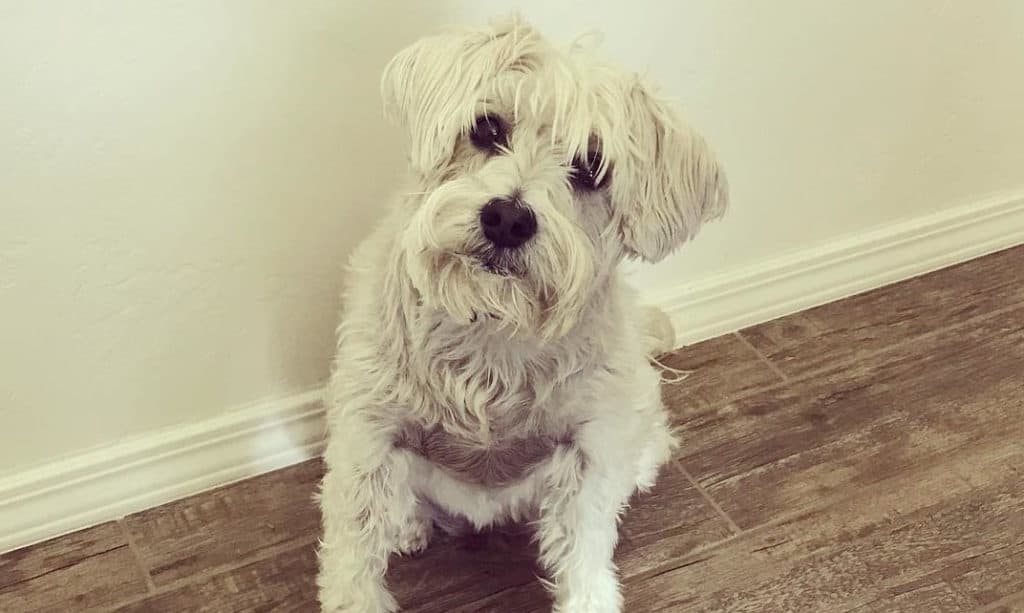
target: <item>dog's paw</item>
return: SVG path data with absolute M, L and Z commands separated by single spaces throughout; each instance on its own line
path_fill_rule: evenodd
M 393 608 L 383 608 L 370 606 L 358 605 L 346 605 L 334 608 L 323 607 L 320 609 L 322 613 L 397 613 L 398 611 L 397 605 Z
M 434 528 L 433 523 L 430 519 L 424 518 L 418 518 L 404 526 L 396 543 L 396 548 L 398 552 L 404 555 L 414 555 L 420 553 L 426 549 L 433 534 Z
M 571 586 L 564 583 L 556 588 L 556 604 L 552 613 L 622 613 L 623 602 L 618 582 L 611 571 L 605 569 L 577 579 Z
M 583 603 L 557 606 L 553 609 L 553 613 L 621 613 L 622 610 L 620 605 L 615 603 L 601 603 L 590 601 L 591 602 Z
M 644 347 L 649 357 L 655 357 L 676 348 L 676 333 L 670 318 L 660 308 L 649 306 L 641 306 L 639 314 L 640 326 Z
M 600 602 L 590 598 L 575 602 L 559 605 L 553 609 L 553 613 L 622 613 L 621 602 L 617 600 L 613 600 L 605 602 Z
M 320 607 L 321 613 L 397 613 L 399 609 L 398 603 L 383 585 L 367 585 L 355 586 L 342 581 L 321 587 L 319 594 Z
M 344 602 L 322 602 L 320 611 L 323 613 L 397 613 L 399 610 L 398 604 L 390 594 L 387 594 L 383 597 L 375 597 L 368 599 L 364 597 L 360 597 L 356 600 L 347 597 Z

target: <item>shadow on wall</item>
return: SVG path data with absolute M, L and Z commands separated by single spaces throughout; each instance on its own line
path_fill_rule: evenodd
M 340 165 L 326 170 L 325 181 L 335 186 L 337 202 L 321 203 L 326 209 L 322 227 L 331 235 L 321 238 L 319 251 L 311 257 L 326 258 L 327 273 L 314 279 L 327 284 L 316 295 L 331 300 L 330 304 L 316 303 L 304 312 L 281 307 L 274 315 L 274 333 L 267 337 L 266 355 L 277 357 L 276 371 L 283 374 L 285 386 L 294 388 L 296 381 L 308 380 L 310 369 L 325 373 L 330 357 L 323 351 L 314 351 L 321 364 L 294 359 L 306 349 L 289 346 L 316 338 L 330 344 L 325 352 L 332 355 L 344 267 L 351 251 L 370 230 L 390 204 L 390 200 L 404 179 L 406 143 L 400 129 L 384 119 L 379 85 L 384 66 L 399 50 L 421 37 L 456 22 L 456 4 L 452 2 L 419 2 L 356 0 L 343 3 L 343 9 L 336 12 L 336 20 L 323 26 L 321 45 L 324 53 L 341 54 L 325 63 L 332 68 L 322 78 L 336 81 L 336 86 L 327 89 L 337 95 L 330 100 L 331 109 L 325 112 L 338 122 L 333 136 L 337 150 L 325 159 L 341 161 Z
M 323 76 L 337 81 L 342 98 L 336 101 L 336 111 L 342 124 L 339 147 L 343 149 L 341 157 L 352 162 L 348 167 L 339 169 L 339 178 L 351 189 L 351 212 L 355 214 L 365 205 L 374 213 L 360 219 L 375 219 L 381 200 L 390 197 L 396 185 L 385 177 L 399 178 L 404 168 L 404 143 L 397 128 L 384 121 L 379 87 L 381 75 L 386 64 L 399 50 L 415 40 L 449 23 L 444 16 L 445 2 L 375 2 L 371 0 L 344 3 L 345 9 L 339 12 L 337 22 L 326 26 L 325 36 L 336 39 L 327 43 L 332 52 L 342 49 L 344 55 L 336 59 L 336 72 Z M 367 182 L 368 176 L 386 180 Z

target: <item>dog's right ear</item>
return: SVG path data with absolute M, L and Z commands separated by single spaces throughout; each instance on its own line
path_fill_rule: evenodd
M 456 139 L 473 125 L 481 103 L 491 89 L 501 85 L 499 77 L 509 69 L 525 68 L 524 63 L 537 56 L 542 41 L 539 35 L 516 15 L 494 21 L 486 27 L 450 29 L 442 33 L 423 38 L 402 50 L 389 62 L 382 77 L 381 92 L 387 116 L 406 129 L 409 139 L 410 161 L 414 169 L 425 176 L 443 166 L 452 156 Z
M 620 152 L 611 187 L 624 245 L 630 255 L 649 262 L 660 261 L 696 234 L 702 225 L 721 216 L 727 207 L 729 199 L 728 182 L 724 171 L 703 137 L 684 121 L 674 106 L 660 99 L 638 78 L 628 79 L 622 97 L 623 105 L 613 134 L 622 135 L 619 140 L 609 139 L 608 144 L 617 147 Z

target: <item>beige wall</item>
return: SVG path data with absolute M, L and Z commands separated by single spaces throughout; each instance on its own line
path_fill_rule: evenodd
M 154 1 L 0 0 L 0 474 L 174 424 L 194 422 L 249 403 L 315 387 L 327 372 L 342 259 L 377 215 L 402 159 L 396 134 L 380 120 L 375 82 L 383 62 L 401 45 L 439 23 L 480 19 L 505 8 L 503 2 Z M 647 288 L 687 282 L 851 233 L 981 198 L 993 192 L 1024 187 L 1024 35 L 1024 4 L 1012 0 L 967 2 L 910 1 L 650 2 L 530 2 L 520 3 L 523 13 L 551 34 L 568 35 L 591 26 L 606 30 L 609 52 L 660 80 L 714 143 L 731 172 L 735 205 L 732 215 L 671 261 L 638 274 Z

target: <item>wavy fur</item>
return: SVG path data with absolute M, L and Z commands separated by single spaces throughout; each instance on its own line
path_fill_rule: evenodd
M 328 468 L 320 493 L 324 524 L 318 583 L 323 611 L 380 613 L 398 610 L 385 582 L 388 556 L 425 547 L 435 523 L 480 528 L 506 521 L 534 521 L 543 566 L 559 613 L 612 613 L 622 609 L 613 557 L 619 514 L 635 491 L 649 488 L 675 445 L 660 398 L 659 377 L 648 358 L 670 347 L 675 337 L 663 313 L 638 306 L 616 269 L 623 257 L 659 260 L 695 234 L 702 223 L 720 215 L 728 201 L 725 177 L 704 141 L 634 75 L 597 59 L 595 49 L 581 42 L 560 50 L 516 17 L 484 27 L 454 29 L 423 39 L 400 52 L 384 71 L 382 92 L 389 115 L 407 129 L 412 185 L 352 257 L 328 398 L 330 436 L 325 456 Z M 495 250 L 481 234 L 479 209 L 492 198 L 514 196 L 534 211 L 539 231 L 518 251 Z M 479 152 L 466 138 L 477 117 L 484 112 L 501 116 L 510 126 L 510 141 L 497 153 Z M 599 149 L 603 160 L 596 172 L 606 182 L 596 190 L 573 189 L 573 159 Z

